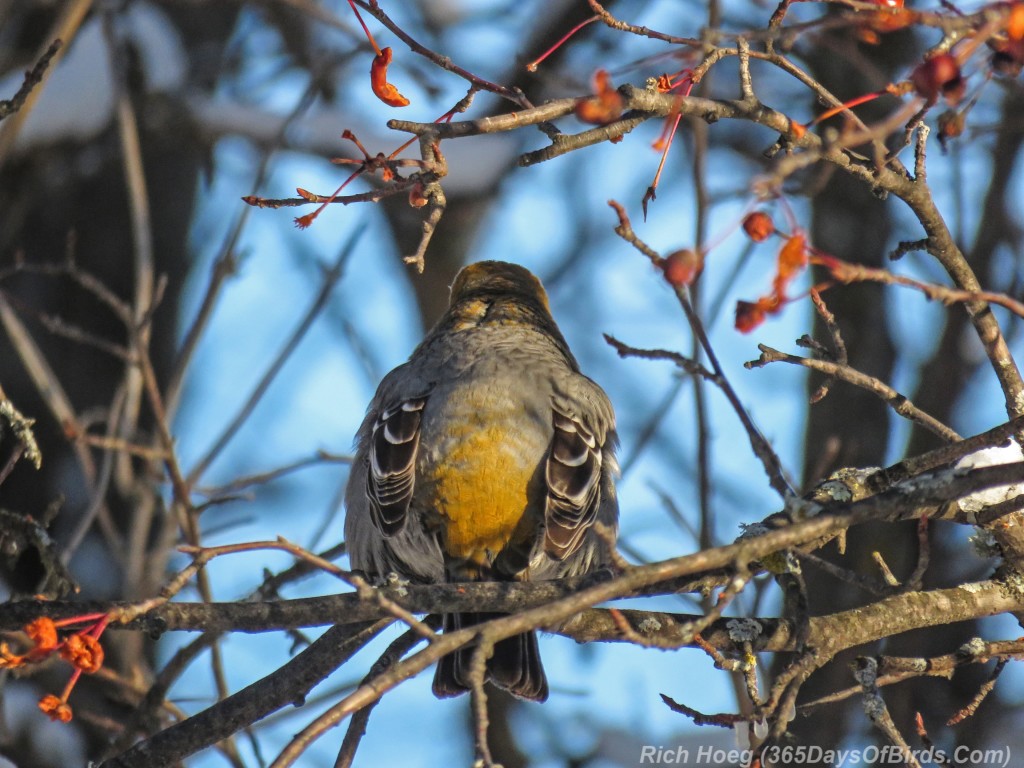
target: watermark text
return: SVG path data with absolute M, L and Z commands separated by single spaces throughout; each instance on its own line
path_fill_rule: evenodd
M 827 749 L 815 746 L 773 745 L 758 751 L 705 746 L 694 749 L 678 746 L 672 747 L 645 745 L 641 747 L 639 764 L 657 766 L 732 765 L 746 767 L 752 765 L 756 757 L 760 757 L 763 765 L 832 765 L 838 768 L 854 768 L 861 765 L 906 765 L 908 751 L 894 745 L 870 746 L 859 749 Z M 978 768 L 1008 768 L 1011 760 L 1010 746 L 981 749 L 961 745 L 950 751 L 934 748 L 908 750 L 920 764 L 945 764 Z

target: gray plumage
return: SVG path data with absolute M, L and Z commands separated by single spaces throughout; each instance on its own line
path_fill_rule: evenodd
M 608 562 L 606 545 L 593 531 L 594 520 L 616 530 L 618 512 L 613 480 L 617 472 L 615 421 L 611 405 L 602 389 L 582 373 L 552 318 L 541 282 L 520 266 L 498 262 L 480 262 L 463 269 L 455 280 L 449 309 L 405 363 L 392 371 L 381 382 L 358 432 L 356 454 L 346 492 L 346 539 L 352 567 L 380 580 L 392 572 L 416 582 L 548 579 L 585 574 Z M 548 691 L 532 633 L 500 642 L 488 664 L 489 679 L 517 695 L 542 701 Z M 442 696 L 458 694 L 467 688 L 468 653 L 459 651 L 439 662 L 434 692 Z M 488 616 L 446 617 L 447 629 L 467 626 Z

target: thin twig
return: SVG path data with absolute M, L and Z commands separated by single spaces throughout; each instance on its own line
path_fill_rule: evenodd
M 729 713 L 705 714 L 676 701 L 662 692 L 660 696 L 664 703 L 673 711 L 687 716 L 698 726 L 708 725 L 726 728 L 734 728 L 737 724 L 748 721 L 746 717 Z
M 881 687 L 898 683 L 915 677 L 932 676 L 950 679 L 958 668 L 971 664 L 983 664 L 994 658 L 1002 660 L 1020 659 L 1024 651 L 1024 642 L 1019 640 L 977 643 L 972 640 L 956 652 L 934 657 L 906 657 L 884 656 L 876 657 L 878 664 L 877 686 Z M 843 700 L 862 692 L 861 686 L 857 685 L 840 690 L 800 705 L 800 711 L 807 711 Z
M 60 381 L 29 332 L 14 312 L 2 291 L 0 291 L 0 321 L 7 333 L 14 348 L 37 390 L 61 429 L 72 434 L 84 433 L 75 411 Z M 96 476 L 96 466 L 91 454 L 84 445 L 73 443 L 73 448 L 90 491 Z
M 1007 658 L 1001 658 L 997 662 L 988 680 L 981 686 L 976 694 L 968 704 L 952 716 L 946 723 L 947 727 L 955 726 L 975 713 L 977 709 L 992 690 L 993 690 L 997 680 L 1007 663 Z
M 320 288 L 310 305 L 246 400 L 212 445 L 195 464 L 187 476 L 186 485 L 192 487 L 231 440 L 248 418 L 284 365 L 297 348 L 320 313 L 326 305 L 335 287 L 342 277 L 346 263 L 354 251 L 364 229 L 360 227 L 350 236 L 333 264 L 324 272 Z
M 854 666 L 854 675 L 863 690 L 864 698 L 864 711 L 872 722 L 899 751 L 908 768 L 922 768 L 910 747 L 897 728 L 880 693 L 877 681 L 877 661 L 870 657 L 860 657 Z
M 834 259 L 829 265 L 829 273 L 835 279 L 845 284 L 860 282 L 874 282 L 882 284 L 906 286 L 920 291 L 930 299 L 939 301 L 946 305 L 974 302 L 985 302 L 1003 307 L 1020 317 L 1024 317 L 1024 303 L 1002 293 L 980 290 L 967 290 L 919 281 L 881 269 Z
M 376 1 L 356 0 L 358 5 L 372 15 L 407 45 L 414 52 L 426 58 L 439 68 L 450 72 L 464 79 L 478 89 L 497 94 L 523 108 L 533 107 L 519 88 L 508 88 L 479 77 L 457 65 L 447 56 L 440 55 L 418 42 L 398 24 L 392 20 Z
M 164 394 L 168 412 L 172 419 L 177 410 L 182 387 L 194 354 L 216 306 L 224 285 L 229 277 L 235 274 L 238 265 L 236 251 L 237 245 L 250 218 L 251 207 L 245 207 L 240 211 L 217 256 L 214 260 L 208 284 L 199 308 L 188 329 L 175 358 Z M 263 151 L 255 171 L 252 189 L 258 190 L 264 183 L 275 149 L 283 144 L 286 133 L 293 125 L 314 103 L 319 84 L 319 78 L 314 76 L 295 106 L 282 122 L 276 134 L 271 140 L 268 148 Z
M 12 296 L 8 296 L 7 300 L 23 314 L 32 316 L 36 320 L 51 334 L 103 352 L 127 363 L 132 361 L 132 353 L 125 347 L 98 336 L 78 326 L 67 322 L 58 316 L 41 312 Z
M 126 326 L 130 326 L 132 319 L 132 311 L 130 306 L 113 292 L 101 279 L 76 263 L 74 256 L 76 247 L 76 237 L 72 231 L 67 238 L 65 258 L 55 262 L 30 263 L 18 260 L 11 267 L 0 270 L 0 281 L 17 274 L 31 274 L 55 277 L 67 277 L 105 306 Z
M 63 563 L 67 565 L 85 538 L 98 516 L 101 521 L 101 527 L 111 552 L 117 553 L 124 565 L 125 556 L 121 554 L 132 548 L 123 547 L 123 542 L 119 533 L 107 515 L 103 514 L 107 492 L 114 468 L 114 452 L 108 451 L 103 456 L 99 469 L 98 478 L 87 508 L 76 522 L 75 527 L 65 544 L 61 557 Z M 107 439 L 116 440 L 119 416 L 123 411 L 123 388 L 119 387 L 115 393 L 108 414 Z
M 319 449 L 313 456 L 302 459 L 268 471 L 239 477 L 226 484 L 214 487 L 197 489 L 205 495 L 211 497 L 237 493 L 253 486 L 266 484 L 303 469 L 324 464 L 350 464 L 353 458 L 348 455 L 335 455 Z
M 893 590 L 890 585 L 883 586 L 878 584 L 875 580 L 851 570 L 843 568 L 830 561 L 811 553 L 798 551 L 794 553 L 801 561 L 809 563 L 839 580 L 857 587 L 877 597 L 882 597 L 892 594 Z
M 107 10 L 103 15 L 103 24 L 112 70 L 115 74 L 116 116 L 131 228 L 133 280 L 131 340 L 135 346 L 133 353 L 137 356 L 144 354 L 150 343 L 151 329 L 145 318 L 156 305 L 156 283 L 152 220 L 138 122 L 126 82 L 126 43 L 114 29 L 113 10 Z M 140 368 L 133 363 L 126 366 L 124 377 L 124 413 L 119 419 L 119 438 L 128 441 L 135 434 L 143 400 L 144 384 Z M 133 482 L 134 474 L 130 456 L 121 453 L 117 458 L 116 472 L 119 486 L 126 489 Z
M 848 364 L 848 353 L 838 324 L 835 318 L 816 289 L 812 289 L 810 295 L 818 315 L 828 331 L 832 342 L 834 362 L 844 366 Z M 810 397 L 810 404 L 818 402 L 826 396 L 836 377 L 828 377 Z
M 34 419 L 25 417 L 14 405 L 8 397 L 0 383 L 0 436 L 2 436 L 5 428 L 9 428 L 20 445 L 20 449 L 15 460 L 23 455 L 38 471 L 42 464 L 42 455 L 37 443 L 32 427 L 35 423 Z M 0 479 L 1 483 L 6 473 Z
M 0 128 L 0 169 L 8 159 L 23 126 L 38 100 L 46 82 L 57 67 L 80 30 L 82 24 L 91 7 L 93 0 L 74 0 L 64 4 L 61 12 L 43 39 L 47 42 L 37 53 L 36 60 L 43 58 L 53 41 L 60 40 L 63 44 L 50 58 L 49 65 L 42 74 L 40 87 L 32 88 L 18 110 Z
M 921 589 L 924 577 L 930 562 L 930 555 L 929 520 L 927 515 L 922 515 L 917 522 L 918 553 L 917 562 L 913 571 L 906 581 L 904 587 L 910 591 L 916 591 Z
M 383 610 L 405 623 L 422 637 L 432 640 L 437 636 L 432 629 L 381 591 L 372 587 L 359 575 L 342 569 L 331 562 L 279 536 L 276 541 L 260 541 L 210 547 L 183 546 L 178 549 L 193 555 L 193 564 L 179 573 L 172 583 L 175 593 L 185 581 L 215 558 L 244 552 L 264 550 L 279 550 L 287 552 L 309 563 L 320 570 L 334 576 L 355 589 L 360 598 L 376 604 Z M 174 594 L 169 584 L 159 600 L 165 600 Z M 154 602 L 146 605 L 145 610 L 149 610 L 162 603 Z M 123 613 L 122 619 L 130 617 L 131 613 Z
M 370 704 L 353 714 L 333 768 L 350 768 L 361 740 L 365 732 L 369 717 L 379 700 Z M 392 642 L 384 652 L 371 667 L 361 682 L 365 684 L 395 664 L 403 656 L 423 639 L 421 634 L 412 630 L 408 630 Z M 435 631 L 440 628 L 441 622 L 439 616 L 432 616 L 424 620 Z
M 676 289 L 677 298 L 714 372 L 710 379 L 724 394 L 743 425 L 754 453 L 761 461 L 772 488 L 784 499 L 793 498 L 795 494 L 782 469 L 781 462 L 771 446 L 753 422 L 725 375 L 714 352 L 700 319 L 693 310 L 684 287 Z M 661 256 L 637 236 L 623 207 L 612 199 L 608 204 L 616 211 L 619 222 L 614 231 L 657 265 L 661 260 Z
M 871 392 L 884 401 L 899 415 L 923 427 L 948 442 L 959 442 L 962 438 L 956 432 L 930 415 L 922 411 L 903 395 L 876 378 L 845 365 L 828 361 L 790 355 L 760 343 L 757 348 L 762 352 L 760 358 L 744 364 L 747 369 L 759 368 L 774 362 L 783 362 L 801 366 L 824 373 Z
M 500 768 L 495 765 L 490 749 L 487 737 L 489 722 L 487 703 L 488 699 L 485 687 L 487 661 L 494 651 L 493 645 L 482 635 L 472 653 L 468 671 L 470 686 L 471 706 L 473 721 L 474 749 L 476 759 L 475 764 L 483 768 Z
M 0 121 L 21 109 L 33 89 L 40 83 L 52 60 L 63 44 L 60 38 L 53 41 L 31 69 L 26 72 L 21 87 L 10 100 L 0 100 Z
M 871 554 L 872 559 L 880 570 L 883 581 L 891 588 L 898 589 L 901 585 L 898 579 L 893 573 L 880 551 L 873 551 Z

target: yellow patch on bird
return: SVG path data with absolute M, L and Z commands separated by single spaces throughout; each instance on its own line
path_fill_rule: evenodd
M 481 299 L 470 301 L 466 301 L 459 305 L 458 312 L 454 313 L 453 318 L 453 324 L 451 330 L 457 332 L 478 326 L 485 315 L 489 304 Z
M 497 554 L 512 540 L 529 504 L 529 487 L 538 463 L 523 460 L 519 437 L 510 424 L 500 423 L 487 425 L 465 424 L 449 433 L 449 446 L 434 484 L 434 508 L 442 517 L 443 544 L 447 556 L 481 565 L 489 565 Z

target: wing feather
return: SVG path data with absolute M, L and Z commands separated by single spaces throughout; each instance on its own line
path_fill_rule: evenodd
M 555 409 L 553 413 L 554 433 L 546 465 L 547 496 L 545 514 L 546 531 L 545 548 L 548 554 L 559 560 L 564 560 L 578 550 L 584 534 L 594 521 L 601 502 L 601 484 L 603 452 L 597 436 L 582 420 Z
M 414 488 L 416 458 L 419 444 L 422 415 L 427 397 L 406 400 L 379 413 L 372 426 L 369 449 L 369 471 L 367 475 L 367 495 L 370 502 L 371 520 L 385 537 L 394 536 L 404 528 Z

